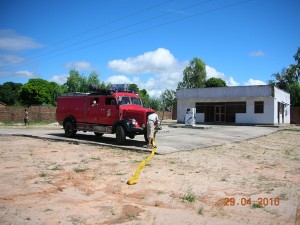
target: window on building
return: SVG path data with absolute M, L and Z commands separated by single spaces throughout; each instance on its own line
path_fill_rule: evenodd
M 196 113 L 204 113 L 205 111 L 205 103 L 196 103 L 195 107 L 196 105 Z
M 246 102 L 237 102 L 235 103 L 236 109 L 236 113 L 246 113 Z
M 262 101 L 255 101 L 254 110 L 255 113 L 264 113 L 264 102 Z

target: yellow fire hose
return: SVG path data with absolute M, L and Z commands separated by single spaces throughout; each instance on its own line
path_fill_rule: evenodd
M 152 144 L 154 147 L 150 155 L 151 156 L 149 156 L 144 160 L 140 163 L 136 170 L 134 175 L 132 175 L 130 179 L 127 182 L 128 185 L 133 185 L 137 183 L 139 176 L 139 175 L 141 171 L 144 167 L 151 159 L 154 155 L 156 150 L 157 150 L 157 147 L 155 143 L 155 136 L 158 130 L 155 130 L 153 137 Z

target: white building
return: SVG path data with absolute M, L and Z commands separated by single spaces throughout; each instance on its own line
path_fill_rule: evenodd
M 182 89 L 176 90 L 177 104 L 177 122 L 181 123 L 185 123 L 185 115 L 188 108 L 196 108 L 196 123 L 211 123 L 213 122 L 245 124 L 267 124 L 290 123 L 290 94 L 270 85 L 261 85 L 259 86 L 244 86 L 222 87 L 204 88 Z

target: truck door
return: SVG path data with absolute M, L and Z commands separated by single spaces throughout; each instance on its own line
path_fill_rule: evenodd
M 103 98 L 103 104 L 100 111 L 101 113 L 100 123 L 103 124 L 108 125 L 112 125 L 117 121 L 118 117 L 117 103 L 115 98 L 110 96 L 108 97 Z
M 89 96 L 87 97 L 86 108 L 86 122 L 89 123 L 99 123 L 100 111 L 100 107 L 103 100 L 103 99 L 98 96 Z

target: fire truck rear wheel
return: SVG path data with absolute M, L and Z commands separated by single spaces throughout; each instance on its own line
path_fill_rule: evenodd
M 74 127 L 74 123 L 71 121 L 67 121 L 64 126 L 65 133 L 66 137 L 67 137 L 71 138 L 75 136 L 76 132 L 75 128 Z
M 126 138 L 125 132 L 123 127 L 119 125 L 118 125 L 116 129 L 116 134 L 117 144 L 123 144 L 125 142 Z

